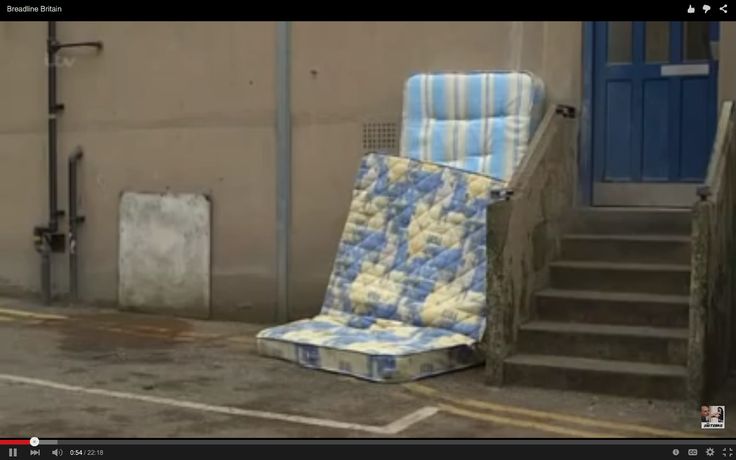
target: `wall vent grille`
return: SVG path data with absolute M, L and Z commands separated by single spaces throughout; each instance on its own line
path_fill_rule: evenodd
M 390 153 L 395 153 L 397 149 L 399 140 L 399 133 L 398 124 L 393 122 L 370 122 L 362 124 L 362 145 L 364 150 L 369 151 L 387 151 Z

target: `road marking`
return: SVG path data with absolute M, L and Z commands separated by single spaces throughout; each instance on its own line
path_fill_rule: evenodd
M 476 412 L 459 408 L 448 404 L 441 403 L 437 406 L 442 411 L 461 416 L 495 423 L 498 424 L 549 432 L 570 437 L 583 438 L 613 438 L 622 436 L 571 429 L 552 425 L 541 422 L 522 420 Z
M 0 308 L 0 314 L 18 317 L 37 319 L 46 319 L 59 320 L 68 319 L 68 317 L 62 315 L 48 314 L 36 313 L 20 310 L 4 308 Z
M 381 428 L 388 434 L 396 434 L 401 432 L 413 425 L 422 421 L 434 415 L 438 412 L 438 408 L 433 406 L 426 406 L 401 418 Z
M 434 415 L 440 410 L 436 407 L 424 407 L 384 426 L 365 425 L 318 418 L 225 406 L 212 405 L 189 401 L 124 392 L 70 385 L 46 380 L 6 374 L 0 374 L 0 381 L 43 387 L 72 392 L 102 396 L 119 399 L 139 401 L 187 409 L 231 415 L 282 421 L 292 423 L 345 430 L 360 431 L 383 435 L 394 435 Z
M 700 434 L 661 429 L 646 426 L 616 422 L 571 415 L 524 408 L 464 398 L 457 398 L 445 395 L 430 387 L 415 383 L 410 383 L 403 386 L 411 391 L 443 400 L 458 405 L 498 412 L 564 422 L 594 427 L 632 432 L 660 437 L 687 438 L 699 437 L 704 438 L 708 437 Z

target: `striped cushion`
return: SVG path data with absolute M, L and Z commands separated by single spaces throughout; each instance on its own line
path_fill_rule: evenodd
M 529 73 L 517 72 L 502 72 L 484 73 L 418 74 L 410 77 L 405 84 L 401 151 L 400 155 L 409 158 L 443 164 L 470 171 L 484 174 L 503 181 L 508 181 L 527 150 L 530 139 L 543 113 L 544 87 L 540 79 Z

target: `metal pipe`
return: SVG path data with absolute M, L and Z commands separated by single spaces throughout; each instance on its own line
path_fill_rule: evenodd
M 101 41 L 88 41 L 86 42 L 80 42 L 60 43 L 56 43 L 54 47 L 57 51 L 64 48 L 79 47 L 93 47 L 99 50 L 103 49 L 103 45 Z
M 41 256 L 42 260 L 41 267 L 41 274 L 42 296 L 44 304 L 49 304 L 51 301 L 51 273 L 50 254 L 51 252 L 49 243 L 45 241 L 41 250 Z
M 277 171 L 276 175 L 277 211 L 277 320 L 282 323 L 288 321 L 289 315 L 289 299 L 288 294 L 289 280 L 290 232 L 291 202 L 291 108 L 290 87 L 291 83 L 290 72 L 291 37 L 290 22 L 278 22 L 276 34 L 276 113 Z
M 82 147 L 77 147 L 68 159 L 69 197 L 68 205 L 69 207 L 69 276 L 70 302 L 75 303 L 78 299 L 78 261 L 77 238 L 79 224 L 84 223 L 84 217 L 78 214 L 77 202 L 78 198 L 77 181 L 77 166 L 83 155 Z
M 41 290 L 44 303 L 49 304 L 52 298 L 51 277 L 51 239 L 58 229 L 58 219 L 59 215 L 57 189 L 57 112 L 59 108 L 56 99 L 57 74 L 55 54 L 57 42 L 55 21 L 49 21 L 47 33 L 47 71 L 48 119 L 48 143 L 47 156 L 48 178 L 48 199 L 49 207 L 48 224 L 44 227 L 34 229 L 37 248 L 41 254 Z
M 56 21 L 48 21 L 47 26 L 47 41 L 48 107 L 48 192 L 49 209 L 48 222 L 45 226 L 38 226 L 34 228 L 34 243 L 37 250 L 42 256 L 41 267 L 41 286 L 44 303 L 50 303 L 52 298 L 51 275 L 51 256 L 53 252 L 64 252 L 65 248 L 64 239 L 64 234 L 59 232 L 59 220 L 64 216 L 64 212 L 58 209 L 57 154 L 58 129 L 57 124 L 58 115 L 64 108 L 63 104 L 57 103 L 57 64 L 56 53 L 63 48 L 78 47 L 93 47 L 100 51 L 103 45 L 101 41 L 89 42 L 78 42 L 62 44 L 57 40 Z
M 57 71 L 55 58 L 58 44 L 56 34 L 56 21 L 48 21 L 47 51 L 48 93 L 48 177 L 49 211 L 49 222 L 48 229 L 52 234 L 58 230 L 58 218 L 57 173 L 57 113 L 59 109 L 57 102 Z

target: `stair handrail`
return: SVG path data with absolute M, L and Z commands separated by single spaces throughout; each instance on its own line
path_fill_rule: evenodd
M 692 403 L 703 404 L 711 397 L 715 388 L 725 377 L 733 354 L 730 357 L 734 316 L 733 304 L 736 299 L 736 217 L 736 143 L 734 101 L 725 101 L 722 105 L 705 181 L 697 190 L 699 198 L 693 209 L 688 356 L 688 396 Z
M 697 189 L 698 196 L 703 200 L 713 197 L 712 199 L 717 199 L 720 192 L 720 187 L 724 168 L 723 163 L 731 142 L 733 142 L 733 135 L 734 101 L 724 101 L 720 113 L 714 143 L 712 149 L 705 180 L 703 185 Z

